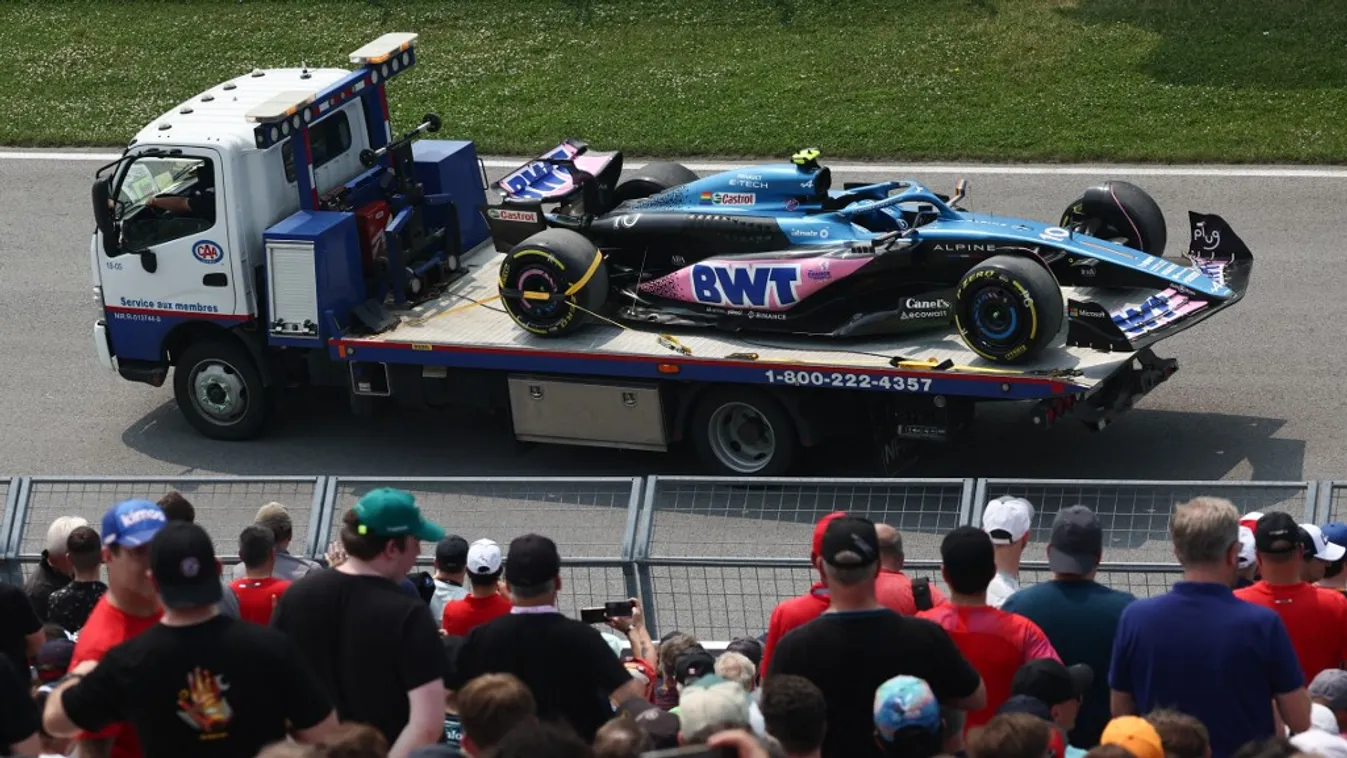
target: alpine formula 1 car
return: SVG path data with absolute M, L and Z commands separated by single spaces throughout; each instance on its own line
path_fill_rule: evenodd
M 508 312 L 518 326 L 536 335 L 557 336 L 574 332 L 595 315 L 631 325 L 687 326 L 847 338 L 954 327 L 971 350 L 993 363 L 1023 363 L 1060 342 L 1065 321 L 1067 346 L 1135 352 L 1240 301 L 1248 287 L 1254 256 L 1220 216 L 1190 212 L 1191 235 L 1185 259 L 1165 259 L 1166 224 L 1157 202 L 1136 185 L 1114 180 L 1088 189 L 1068 205 L 1057 224 L 963 210 L 964 182 L 951 198 L 914 182 L 899 180 L 832 188 L 830 169 L 818 163 L 818 150 L 803 150 L 784 163 L 748 166 L 702 178 L 677 163 L 647 164 L 623 180 L 621 152 L 593 153 L 582 143 L 570 139 L 490 185 L 500 199 L 483 207 L 495 247 L 506 254 L 499 270 L 499 290 Z

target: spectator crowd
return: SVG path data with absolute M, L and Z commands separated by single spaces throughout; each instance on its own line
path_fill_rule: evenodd
M 290 552 L 294 526 L 284 504 L 267 503 L 236 537 L 239 563 L 227 569 L 182 494 L 113 503 L 97 525 L 69 516 L 51 523 L 40 563 L 22 586 L 0 583 L 0 755 L 129 758 L 638 758 L 938 758 L 1347 758 L 1347 524 L 1305 525 L 1283 512 L 1241 514 L 1228 500 L 1204 496 L 1176 505 L 1168 529 L 1183 575 L 1166 593 L 1143 599 L 1101 583 L 1104 529 L 1091 509 L 1076 504 L 1053 514 L 1047 544 L 1033 545 L 1034 506 L 1023 498 L 1004 496 L 985 504 L 982 525 L 955 528 L 940 541 L 940 585 L 906 573 L 902 536 L 894 527 L 841 511 L 816 523 L 810 548 L 814 584 L 774 607 L 767 630 L 718 647 L 676 630 L 652 640 L 638 599 L 608 603 L 572 618 L 558 610 L 563 556 L 548 536 L 525 533 L 504 544 L 452 534 L 426 518 L 410 492 L 382 487 L 366 494 L 341 518 L 340 535 L 320 562 Z M 1021 584 L 1021 562 L 1045 557 L 1051 579 Z M 434 546 L 433 571 L 416 570 L 423 546 Z

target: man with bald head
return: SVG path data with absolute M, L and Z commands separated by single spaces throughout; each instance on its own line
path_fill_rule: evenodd
M 880 523 L 876 525 L 880 554 L 880 569 L 876 582 L 876 597 L 880 604 L 902 615 L 915 615 L 918 611 L 943 603 L 946 599 L 934 583 L 929 583 L 930 605 L 923 604 L 919 609 L 912 579 L 903 573 L 905 558 L 901 534 L 892 526 Z

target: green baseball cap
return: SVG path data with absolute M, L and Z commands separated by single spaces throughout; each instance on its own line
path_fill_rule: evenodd
M 371 491 L 359 499 L 354 508 L 359 524 L 358 530 L 361 534 L 383 537 L 413 536 L 420 540 L 437 542 L 445 536 L 445 529 L 425 519 L 415 502 L 413 495 L 407 491 L 391 488 L 380 488 Z

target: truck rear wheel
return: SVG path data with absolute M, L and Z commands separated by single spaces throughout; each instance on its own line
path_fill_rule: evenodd
M 201 434 L 212 439 L 231 441 L 247 440 L 258 435 L 269 421 L 270 411 L 267 393 L 261 374 L 245 347 L 232 339 L 213 338 L 191 344 L 178 356 L 174 376 L 175 399 L 186 420 Z
M 757 390 L 723 387 L 711 389 L 700 398 L 690 420 L 689 432 L 699 457 L 703 462 L 721 475 L 777 476 L 788 470 L 794 462 L 798 445 L 798 433 L 787 412 L 771 397 Z

